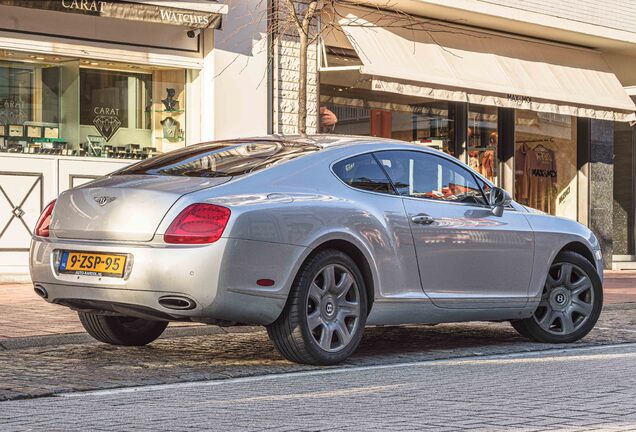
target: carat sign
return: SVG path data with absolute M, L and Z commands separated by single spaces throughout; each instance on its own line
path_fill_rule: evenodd
M 101 135 L 101 136 L 105 138 L 106 142 L 109 142 L 123 124 L 119 118 L 119 109 L 97 107 L 93 109 L 94 115 L 93 123 L 96 128 Z
M 179 2 L 171 2 L 169 6 L 162 6 L 155 4 L 120 0 L 107 1 L 97 0 L 0 0 L 0 5 L 14 6 L 62 12 L 67 12 L 87 15 L 168 24 L 200 29 L 207 28 L 219 28 L 221 19 L 219 14 L 181 9 L 171 6 Z

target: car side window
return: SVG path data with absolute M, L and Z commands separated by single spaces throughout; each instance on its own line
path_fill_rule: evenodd
M 475 176 L 476 179 L 479 186 L 480 186 L 483 193 L 485 197 L 486 202 L 489 202 L 490 193 L 492 189 L 491 186 L 481 179 L 479 177 Z
M 459 165 L 439 156 L 422 152 L 412 151 L 384 151 L 374 153 L 389 176 L 399 194 L 407 196 L 453 202 L 466 203 L 480 205 L 487 205 L 486 200 L 472 173 Z
M 350 186 L 359 189 L 390 194 L 396 194 L 385 173 L 374 158 L 372 154 L 363 154 L 336 163 L 333 167 L 334 173 L 343 181 Z

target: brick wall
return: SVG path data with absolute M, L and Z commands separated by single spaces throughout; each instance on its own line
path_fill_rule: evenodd
M 552 16 L 610 28 L 630 32 L 636 32 L 636 0 L 631 0 L 477 0 L 482 3 L 489 3 Z
M 297 126 L 298 100 L 299 39 L 294 26 L 285 26 L 289 30 L 283 34 L 274 35 L 273 100 L 273 132 L 287 135 L 298 133 Z M 308 59 L 308 107 L 307 130 L 309 134 L 315 133 L 317 128 L 318 75 L 317 66 L 317 47 L 315 43 L 309 50 Z M 278 19 L 286 20 L 284 7 L 277 5 L 279 15 Z M 306 4 L 306 0 L 299 0 L 298 3 Z

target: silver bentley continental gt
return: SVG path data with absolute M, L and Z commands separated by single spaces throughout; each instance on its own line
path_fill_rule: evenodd
M 30 270 L 36 293 L 49 302 L 76 310 L 86 331 L 97 340 L 114 345 L 145 345 L 159 337 L 170 321 L 188 321 L 222 325 L 246 324 L 267 326 L 269 336 L 283 356 L 295 362 L 323 365 L 339 363 L 355 352 L 366 326 L 477 321 L 509 321 L 522 336 L 545 343 L 573 342 L 585 336 L 594 327 L 602 308 L 602 257 L 596 236 L 584 225 L 523 207 L 472 169 L 441 152 L 403 142 L 365 137 L 317 136 L 307 138 L 272 136 L 199 144 L 131 165 L 106 177 L 65 192 L 46 207 L 36 227 L 30 252 Z

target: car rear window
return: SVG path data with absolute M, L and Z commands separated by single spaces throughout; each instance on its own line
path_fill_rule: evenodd
M 378 164 L 375 158 L 370 154 L 363 154 L 336 163 L 333 167 L 334 173 L 343 181 L 350 186 L 359 189 L 383 193 L 394 194 L 393 188 L 383 170 Z
M 293 143 L 273 141 L 232 141 L 228 142 L 218 142 L 195 145 L 141 162 L 117 171 L 114 175 L 154 175 L 200 177 L 224 177 L 237 176 L 261 170 L 321 150 L 318 146 L 302 143 Z

